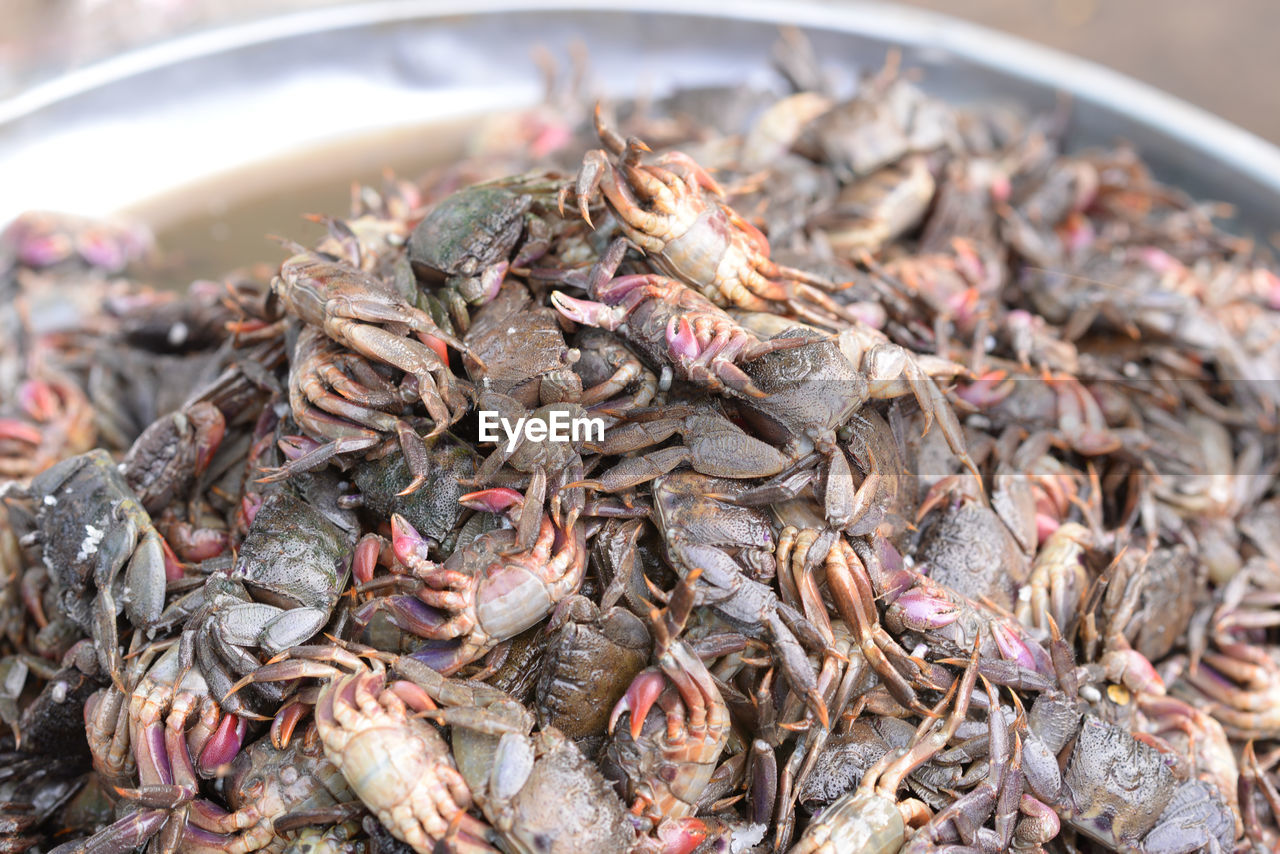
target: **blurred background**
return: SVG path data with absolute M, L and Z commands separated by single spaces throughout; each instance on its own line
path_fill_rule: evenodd
M 1280 29 L 1280 3 L 1275 0 L 1233 0 L 1214 4 L 1193 0 L 900 0 L 903 4 L 945 13 L 1014 34 L 1104 64 L 1194 103 L 1272 141 L 1280 143 L 1280 108 L 1271 82 L 1280 70 L 1280 55 L 1273 42 Z M 0 17 L 0 100 L 22 85 L 115 53 L 125 45 L 146 43 L 166 36 L 197 30 L 216 20 L 225 24 L 258 16 L 264 8 L 287 9 L 333 5 L 343 0 L 60 0 L 3 0 L 4 12 Z
M 1280 71 L 1280 56 L 1275 45 L 1275 34 L 1280 32 L 1280 3 L 1275 0 L 1228 0 L 1222 3 L 1207 3 L 1196 0 L 901 0 L 901 4 L 945 13 L 1012 34 L 1106 65 L 1215 113 L 1274 142 L 1280 142 L 1280 99 L 1271 83 Z

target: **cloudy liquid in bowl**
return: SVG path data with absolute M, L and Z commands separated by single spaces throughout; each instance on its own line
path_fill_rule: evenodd
M 275 235 L 313 246 L 325 227 L 302 218 L 308 212 L 343 217 L 349 212 L 352 182 L 381 187 L 385 170 L 412 181 L 430 169 L 463 157 L 468 139 L 484 119 L 474 117 L 421 127 L 402 128 L 347 140 L 255 164 L 195 182 L 135 206 L 124 213 L 148 224 L 155 232 L 163 260 L 153 276 L 158 283 L 181 289 L 195 279 L 219 279 L 232 270 L 262 262 L 277 265 L 287 252 L 268 235 Z

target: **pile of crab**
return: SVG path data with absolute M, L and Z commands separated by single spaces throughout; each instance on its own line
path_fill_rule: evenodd
M 571 93 L 481 129 L 469 158 L 421 178 L 357 188 L 347 216 L 310 216 L 321 235 L 309 247 L 284 239 L 286 260 L 174 291 L 151 287 L 181 274 L 140 227 L 31 213 L 7 227 L 0 246 L 0 851 L 597 852 L 1199 851 L 1274 850 L 1280 843 L 1280 383 L 1280 280 L 1264 251 L 1214 224 L 1220 210 L 1157 182 L 1129 148 L 1066 152 L 1064 114 L 1028 120 L 999 107 L 954 108 L 927 95 L 890 64 L 843 95 L 831 89 L 804 41 L 789 33 L 777 53 L 780 91 L 706 90 L 592 111 Z

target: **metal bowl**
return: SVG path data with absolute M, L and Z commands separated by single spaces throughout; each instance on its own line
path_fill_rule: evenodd
M 902 47 L 905 64 L 924 68 L 924 88 L 956 102 L 1008 99 L 1034 110 L 1049 110 L 1061 92 L 1075 100 L 1069 144 L 1076 147 L 1124 138 L 1134 143 L 1161 177 L 1201 196 L 1235 204 L 1240 228 L 1265 235 L 1280 216 L 1280 150 L 1231 124 L 1109 70 L 1000 34 L 934 14 L 882 4 L 720 0 L 465 0 L 382 0 L 292 14 L 183 37 L 126 54 L 42 84 L 0 104 L 0 224 L 28 207 L 100 215 L 137 207 L 148 199 L 256 163 L 290 157 L 333 143 L 531 103 L 540 97 L 539 77 L 529 53 L 538 43 L 563 56 L 575 40 L 588 45 L 593 76 L 608 95 L 659 94 L 674 87 L 773 81 L 767 60 L 781 22 L 804 27 L 824 62 L 848 70 L 878 66 L 889 48 Z M 432 145 L 430 132 L 422 132 L 421 146 Z

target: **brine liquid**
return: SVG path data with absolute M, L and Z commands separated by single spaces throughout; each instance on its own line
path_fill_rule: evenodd
M 219 279 L 231 270 L 262 262 L 277 265 L 286 251 L 267 236 L 278 235 L 311 246 L 323 233 L 325 227 L 302 218 L 305 213 L 345 216 L 349 212 L 352 181 L 381 188 L 384 170 L 389 169 L 398 177 L 413 180 L 432 168 L 462 157 L 468 136 L 483 119 L 476 117 L 356 138 L 257 164 L 191 184 L 138 205 L 125 213 L 151 225 L 164 258 L 153 280 L 179 289 L 199 278 Z

